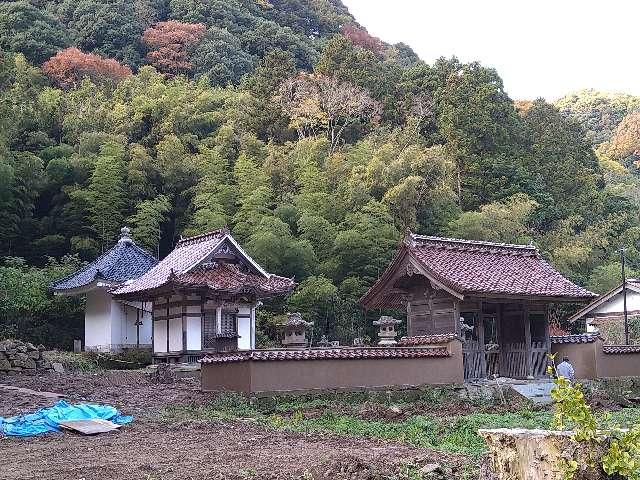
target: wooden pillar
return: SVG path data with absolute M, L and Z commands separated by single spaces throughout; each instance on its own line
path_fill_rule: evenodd
M 221 335 L 222 331 L 222 306 L 217 306 L 216 309 L 216 333 Z
M 136 348 L 139 349 L 140 347 L 140 308 L 138 308 L 136 308 Z M 141 303 L 141 308 L 145 308 L 144 307 L 144 303 Z
M 525 303 L 522 307 L 522 313 L 524 325 L 525 348 L 525 352 L 526 372 L 527 378 L 533 378 L 532 350 L 531 327 L 529 315 L 529 306 Z
M 544 322 L 545 342 L 545 346 L 547 350 L 547 353 L 551 353 L 550 329 L 549 320 L 549 304 L 546 304 L 544 310 Z
M 460 303 L 458 300 L 454 300 L 454 307 L 453 311 L 454 321 L 454 332 L 457 337 L 461 337 L 461 329 L 460 318 L 461 314 L 460 309 Z
M 182 294 L 182 315 L 181 319 L 182 327 L 182 351 L 185 352 L 187 351 L 187 296 Z
M 166 348 L 167 354 L 169 353 L 170 349 L 170 344 L 169 340 L 170 332 L 169 324 L 170 324 L 169 318 L 170 314 L 170 296 L 167 296 L 166 299 Z
M 256 340 L 256 308 L 257 307 L 253 306 L 250 309 L 250 349 L 253 350 L 256 348 L 255 342 Z
M 505 366 L 505 353 L 503 337 L 503 328 L 502 324 L 503 310 L 503 303 L 499 303 L 496 308 L 496 338 L 498 345 L 499 350 L 498 359 L 498 376 L 504 376 Z
M 483 302 L 484 301 L 480 300 L 480 311 L 478 317 L 476 326 L 479 346 L 480 355 L 481 377 L 485 378 L 487 377 L 486 358 L 486 353 L 484 329 L 484 321 Z
M 204 334 L 205 328 L 205 311 L 206 299 L 205 295 L 200 295 L 200 320 L 201 324 L 200 327 L 201 333 L 201 337 L 200 350 L 205 350 L 205 338 Z

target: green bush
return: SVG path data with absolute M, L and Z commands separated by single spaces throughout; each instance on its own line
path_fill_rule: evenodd
M 86 355 L 102 368 L 112 370 L 127 370 L 144 368 L 152 363 L 152 355 L 149 350 L 135 349 L 130 349 L 115 353 L 86 352 Z

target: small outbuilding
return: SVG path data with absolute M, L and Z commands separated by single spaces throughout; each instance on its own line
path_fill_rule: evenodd
M 255 349 L 256 310 L 261 300 L 289 293 L 296 287 L 293 279 L 278 276 L 267 272 L 245 252 L 226 228 L 200 235 L 181 239 L 171 253 L 142 276 L 117 289 L 114 294 L 118 300 L 133 302 L 151 302 L 153 306 L 153 360 L 161 362 L 193 362 L 199 360 L 205 353 Z
M 121 231 L 121 236 L 117 244 L 95 260 L 71 275 L 55 282 L 50 286 L 56 295 L 86 295 L 84 349 L 88 351 L 114 352 L 129 348 L 151 348 L 152 327 L 151 322 L 151 304 L 143 301 L 132 301 L 113 298 L 112 291 L 120 286 L 141 276 L 157 264 L 157 260 L 151 253 L 136 245 L 130 235 L 130 230 L 125 226 Z

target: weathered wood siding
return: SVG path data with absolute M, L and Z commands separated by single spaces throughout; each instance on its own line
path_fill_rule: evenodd
M 427 291 L 427 297 L 424 293 L 417 295 L 410 302 L 408 313 L 410 317 L 410 328 L 409 335 L 426 335 L 452 333 L 456 332 L 456 317 L 458 310 L 456 299 L 449 295 L 444 293 L 434 292 L 431 297 Z

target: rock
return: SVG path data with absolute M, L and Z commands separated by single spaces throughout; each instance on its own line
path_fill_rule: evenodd
M 44 345 L 42 344 L 40 344 L 37 346 L 37 350 L 41 352 L 45 351 L 46 349 Z
M 28 342 L 25 345 L 28 351 L 34 351 L 38 349 L 32 344 L 33 343 Z
M 23 354 L 24 355 L 26 356 L 18 358 L 17 358 L 12 361 L 12 363 L 14 367 L 18 367 L 24 369 L 29 369 L 34 370 L 36 369 L 36 365 L 35 360 Z
M 0 371 L 7 371 L 11 369 L 11 363 L 6 359 L 4 359 L 0 358 Z
M 57 373 L 64 373 L 65 370 L 63 365 L 62 364 L 62 363 L 57 362 L 53 362 L 52 365 L 53 370 Z
M 37 360 L 39 359 L 41 355 L 39 351 L 37 350 L 32 350 L 27 353 L 27 354 L 29 357 L 35 360 Z
M 26 353 L 28 350 L 26 346 L 26 345 L 23 344 L 16 346 L 15 350 L 20 353 Z
M 421 475 L 426 475 L 437 471 L 440 470 L 440 464 L 434 463 L 430 463 L 432 464 L 427 464 L 422 467 L 418 470 Z

